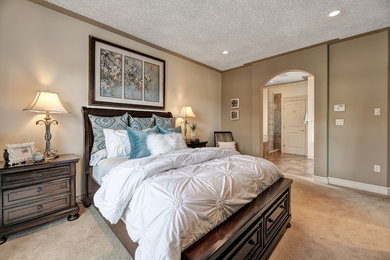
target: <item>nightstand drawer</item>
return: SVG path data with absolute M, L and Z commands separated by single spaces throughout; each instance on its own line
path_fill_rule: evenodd
M 32 203 L 28 205 L 21 206 L 7 209 L 3 210 L 3 225 L 8 225 L 13 224 L 38 217 L 52 212 L 61 210 L 65 208 L 70 207 L 70 195 L 69 194 L 51 198 L 48 200 Z
M 8 174 L 2 176 L 3 180 L 3 186 L 20 183 L 36 181 L 42 179 L 53 177 L 70 175 L 71 171 L 70 166 L 62 166 L 60 167 L 48 168 L 20 173 Z
M 64 179 L 33 185 L 27 186 L 25 187 L 8 190 L 3 191 L 3 206 L 5 207 L 26 202 L 39 199 L 48 196 L 57 194 L 66 193 L 70 191 L 70 178 Z

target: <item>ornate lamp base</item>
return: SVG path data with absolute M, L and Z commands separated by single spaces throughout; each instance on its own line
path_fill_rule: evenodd
M 49 113 L 50 112 L 46 112 L 46 117 L 45 116 L 44 120 L 40 120 L 36 122 L 36 125 L 45 125 L 45 133 L 44 137 L 46 142 L 45 150 L 43 154 L 44 154 L 44 159 L 46 160 L 50 160 L 54 159 L 58 157 L 59 156 L 54 153 L 57 151 L 52 150 L 50 146 L 50 141 L 52 137 L 51 133 L 50 132 L 50 127 L 52 124 L 57 126 L 58 122 L 57 120 L 51 120 Z

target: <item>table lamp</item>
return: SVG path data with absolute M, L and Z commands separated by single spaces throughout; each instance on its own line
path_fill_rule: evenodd
M 57 93 L 46 91 L 38 91 L 35 98 L 30 105 L 29 105 L 22 111 L 30 111 L 40 113 L 46 113 L 46 117 L 42 120 L 38 120 L 35 125 L 45 125 L 45 133 L 44 137 L 46 142 L 46 146 L 44 154 L 44 158 L 48 160 L 53 159 L 59 157 L 55 153 L 50 147 L 50 141 L 52 137 L 50 130 L 50 125 L 57 125 L 59 121 L 50 119 L 50 113 L 69 113 L 63 106 L 61 102 Z
M 187 124 L 189 124 L 187 118 L 192 117 L 196 117 L 191 107 L 190 106 L 186 106 L 182 108 L 181 112 L 179 117 L 184 119 L 184 121 L 182 122 L 184 125 L 184 134 L 187 141 Z

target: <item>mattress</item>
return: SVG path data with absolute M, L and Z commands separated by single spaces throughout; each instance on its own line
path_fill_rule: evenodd
M 111 158 L 109 159 L 104 159 L 99 162 L 98 165 L 94 166 L 93 167 L 92 172 L 92 176 L 95 181 L 100 185 L 102 184 L 102 178 L 112 169 L 121 163 L 126 161 L 130 159 L 126 158 Z

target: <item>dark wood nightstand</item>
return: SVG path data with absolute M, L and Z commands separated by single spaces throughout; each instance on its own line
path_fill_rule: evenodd
M 209 142 L 205 141 L 203 142 L 197 142 L 199 143 L 193 142 L 187 142 L 186 141 L 187 147 L 192 148 L 206 147 L 206 144 Z
M 57 159 L 35 163 L 31 161 L 21 165 L 13 166 L 7 166 L 4 162 L 0 162 L 0 244 L 5 243 L 7 235 L 15 232 L 42 224 L 67 216 L 69 221 L 76 220 L 79 216 L 79 208 L 76 202 L 75 186 L 76 164 L 80 160 L 76 156 L 70 154 L 66 155 L 60 155 Z

